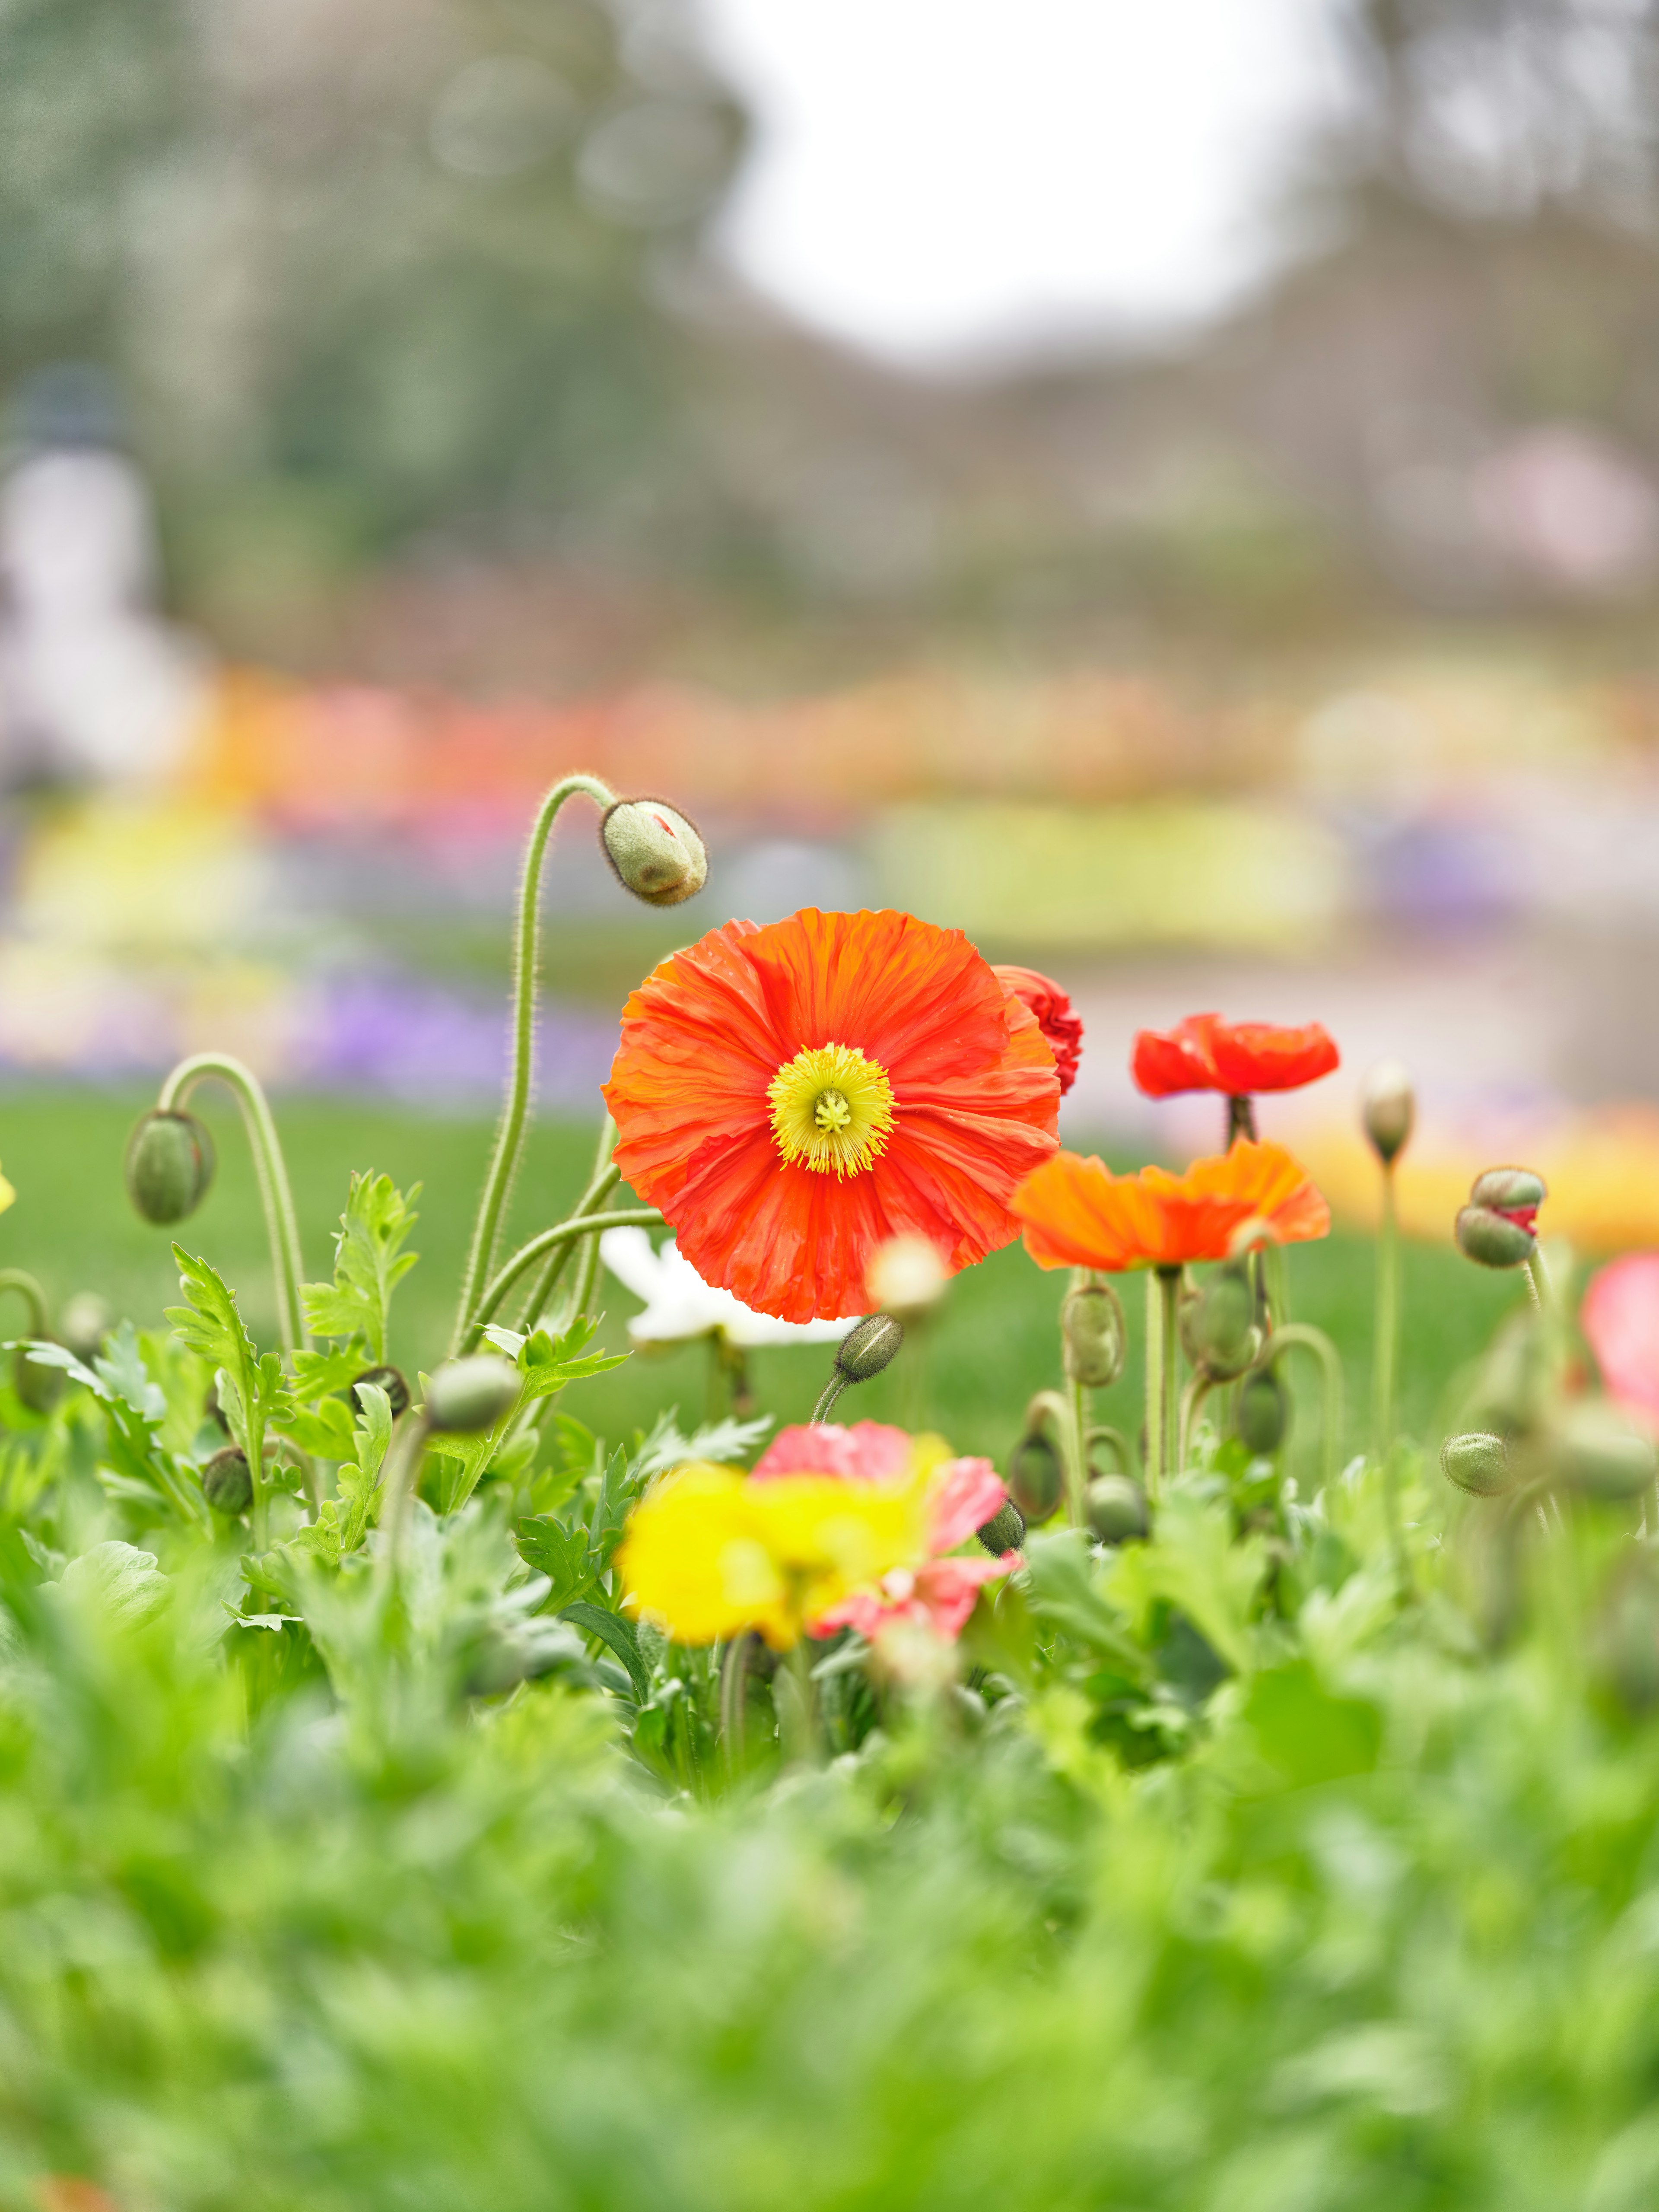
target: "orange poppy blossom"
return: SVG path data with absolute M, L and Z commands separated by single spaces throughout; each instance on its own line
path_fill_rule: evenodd
M 1078 1075 L 1085 1028 L 1065 991 L 1049 977 L 1027 967 L 1010 963 L 994 965 L 993 971 L 1008 991 L 1018 996 L 1036 1018 L 1054 1054 L 1062 1097 L 1072 1089 Z
M 1006 1203 L 1017 1183 L 1056 1150 L 1059 1077 L 1037 1020 L 963 937 L 897 912 L 830 914 L 807 908 L 774 926 L 732 921 L 661 963 L 629 1000 L 605 1099 L 619 1131 L 614 1158 L 631 1188 L 675 1227 L 679 1249 L 708 1284 L 731 1291 L 753 1310 L 794 1322 L 862 1313 L 866 1267 L 877 1247 L 902 1234 L 927 1239 L 952 1273 L 1013 1240 L 1020 1230 Z
M 1131 1071 L 1139 1090 L 1155 1098 L 1199 1090 L 1209 1090 L 1237 1097 L 1298 1088 L 1334 1071 L 1340 1062 L 1336 1045 L 1321 1024 L 1287 1028 L 1263 1023 L 1227 1024 L 1213 1013 L 1188 1017 L 1170 1032 L 1139 1031 L 1133 1041 Z
M 1045 1269 L 1074 1266 L 1112 1273 L 1225 1259 L 1251 1242 L 1306 1242 L 1328 1234 L 1331 1216 L 1325 1200 L 1296 1159 L 1276 1144 L 1241 1139 L 1224 1156 L 1201 1158 L 1180 1176 L 1152 1165 L 1133 1175 L 1116 1176 L 1098 1159 L 1061 1151 L 1026 1176 L 1009 1202 L 1024 1225 L 1024 1243 L 1032 1258 Z

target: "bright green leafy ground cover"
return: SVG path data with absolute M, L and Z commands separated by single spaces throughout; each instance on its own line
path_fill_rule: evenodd
M 1635 1509 L 1561 1492 L 1543 1509 L 1462 1499 L 1409 1454 L 1398 1467 L 1405 1556 L 1390 1543 L 1382 1477 L 1357 1464 L 1316 1496 L 1306 1447 L 1286 1468 L 1206 1443 L 1161 1505 L 1151 1541 L 1104 1552 L 1075 1532 L 1032 1537 L 1026 1571 L 969 1626 L 963 1682 L 904 1683 L 844 1643 L 818 1660 L 819 1759 L 786 1768 L 765 1720 L 784 1678 L 751 1677 L 746 1748 L 721 1750 L 712 1660 L 619 1624 L 605 1572 L 626 1508 L 674 1440 L 592 1455 L 582 1427 L 618 1438 L 674 1396 L 696 1422 L 697 1354 L 569 1381 L 533 1462 L 501 1455 L 462 1511 L 414 1510 L 400 1569 L 346 1526 L 364 1485 L 341 1444 L 338 1510 L 310 1529 L 279 1493 L 267 1551 L 200 1504 L 204 1366 L 159 1334 L 118 1339 L 43 1422 L 18 1413 L 0 1461 L 0 2204 L 12 2212 L 1648 2212 L 1659 2183 L 1659 1589 Z M 3 1224 L 4 1261 L 37 1266 L 54 1294 L 98 1282 L 151 1325 L 178 1277 L 119 1199 L 127 1101 L 32 1097 L 0 1109 L 0 1153 L 21 1195 Z M 424 1179 L 420 1263 L 396 1294 L 392 1352 L 410 1368 L 435 1354 L 488 1133 L 341 1108 L 284 1111 L 315 1278 L 353 1165 Z M 919 1411 L 967 1444 L 1005 1445 L 1025 1391 L 1051 1380 L 1057 1286 L 1009 1254 L 955 1286 Z M 1514 1294 L 1447 1254 L 1413 1255 L 1407 1402 L 1420 1419 Z M 1297 1310 L 1331 1327 L 1362 1379 L 1370 1254 L 1361 1241 L 1292 1255 Z M 233 1130 L 221 1183 L 186 1236 L 260 1311 L 264 1258 Z M 555 1216 L 580 1176 L 587 1137 L 544 1134 L 519 1195 L 523 1227 Z M 289 1436 L 351 1429 L 323 1358 L 304 1406 L 242 1369 Z M 798 1414 L 823 1370 L 821 1352 L 758 1365 L 765 1410 Z M 188 1336 L 237 1350 L 211 1277 L 197 1273 Z M 903 1363 L 859 1395 L 859 1412 L 906 1412 Z M 386 1446 L 369 1406 L 349 1443 L 367 1475 Z M 469 1463 L 452 1451 L 422 1492 L 441 1509 Z M 537 1353 L 576 1376 L 580 1346 Z

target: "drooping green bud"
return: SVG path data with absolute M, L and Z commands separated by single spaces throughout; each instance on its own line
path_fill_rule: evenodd
M 215 1453 L 202 1468 L 201 1479 L 204 1498 L 214 1510 L 228 1517 L 236 1517 L 247 1510 L 252 1501 L 252 1486 L 249 1461 L 240 1447 L 230 1445 Z
M 887 1367 L 902 1345 L 904 1332 L 902 1324 L 890 1314 L 878 1312 L 864 1318 L 848 1334 L 836 1353 L 835 1366 L 848 1383 L 860 1383 L 872 1378 Z
M 1384 1166 L 1391 1166 L 1409 1140 L 1414 1123 L 1415 1099 L 1409 1072 L 1397 1060 L 1389 1060 L 1376 1065 L 1366 1078 L 1362 1101 L 1362 1121 L 1367 1138 Z
M 11 1381 L 17 1398 L 30 1411 L 43 1414 L 50 1411 L 60 1395 L 65 1377 L 62 1367 L 39 1364 L 31 1358 L 25 1346 L 19 1343 L 12 1355 Z
M 116 1319 L 112 1310 L 102 1297 L 92 1291 L 74 1293 L 62 1309 L 58 1322 L 59 1339 L 78 1359 L 87 1364 L 101 1352 L 104 1342 Z
M 653 799 L 618 799 L 604 815 L 600 826 L 601 845 L 614 872 L 625 888 L 648 904 L 666 907 L 681 902 L 703 890 L 708 876 L 708 860 L 702 837 L 693 823 L 681 811 Z
M 1489 1497 L 1501 1495 L 1513 1487 L 1518 1477 L 1504 1437 L 1487 1431 L 1474 1431 L 1448 1437 L 1443 1444 L 1440 1459 L 1442 1471 L 1448 1480 L 1470 1494 Z
M 1058 1510 L 1064 1492 L 1064 1471 L 1060 1455 L 1047 1435 L 1040 1428 L 1031 1427 L 1015 1447 L 1007 1468 L 1008 1490 L 1027 1526 L 1042 1526 Z
M 407 1408 L 410 1401 L 410 1394 L 407 1380 L 399 1369 L 392 1364 L 383 1364 L 365 1370 L 353 1379 L 350 1388 L 355 1401 L 361 1385 L 374 1385 L 386 1392 L 393 1419 L 398 1418 Z
M 444 1364 L 429 1379 L 425 1410 L 429 1426 L 436 1431 L 463 1434 L 476 1433 L 495 1426 L 516 1404 L 522 1386 L 517 1370 L 495 1354 L 477 1354 Z
M 1085 1511 L 1091 1529 L 1102 1544 L 1111 1545 L 1146 1539 L 1150 1531 L 1150 1518 L 1146 1498 L 1136 1483 L 1122 1474 L 1103 1474 L 1090 1481 L 1085 1494 Z
M 1536 1239 L 1530 1226 L 1509 1215 L 1485 1206 L 1469 1205 L 1460 1210 L 1455 1223 L 1455 1238 L 1463 1255 L 1481 1266 L 1496 1269 L 1513 1268 L 1529 1260 L 1536 1249 Z
M 1262 1337 L 1256 1323 L 1256 1297 L 1246 1266 L 1231 1262 L 1214 1268 L 1202 1283 L 1183 1298 L 1179 1314 L 1182 1344 L 1191 1364 L 1212 1381 L 1231 1381 L 1245 1371 L 1260 1354 Z
M 1121 1373 L 1125 1352 L 1126 1334 L 1122 1309 L 1115 1291 L 1106 1284 L 1091 1283 L 1071 1289 L 1061 1304 L 1062 1365 L 1069 1380 L 1088 1388 L 1109 1388 Z
M 995 1515 L 976 1530 L 977 1540 L 991 1556 L 1000 1558 L 1008 1551 L 1019 1549 L 1024 1540 L 1025 1523 L 1012 1498 L 1006 1498 Z
M 1283 1440 L 1288 1419 L 1288 1401 L 1283 1387 L 1271 1368 L 1261 1368 L 1246 1376 L 1239 1389 L 1235 1419 L 1237 1435 L 1253 1454 L 1265 1456 L 1276 1451 Z
M 1634 1498 L 1653 1486 L 1659 1466 L 1653 1440 L 1609 1401 L 1590 1399 L 1571 1407 L 1548 1438 L 1549 1465 L 1559 1480 L 1587 1495 L 1606 1500 Z
M 211 1185 L 216 1164 L 214 1146 L 207 1128 L 194 1116 L 185 1112 L 155 1109 L 143 1116 L 134 1128 L 127 1147 L 124 1169 L 129 1196 L 140 1216 L 155 1225 L 168 1225 L 185 1218 L 198 1207 Z

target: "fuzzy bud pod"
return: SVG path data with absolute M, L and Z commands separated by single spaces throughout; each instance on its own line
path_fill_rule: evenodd
M 1150 1519 L 1146 1498 L 1136 1483 L 1122 1474 L 1103 1474 L 1089 1482 L 1085 1496 L 1085 1510 L 1091 1530 L 1102 1544 L 1111 1545 L 1145 1539 L 1150 1532 Z
M 1609 1402 L 1591 1399 L 1571 1407 L 1549 1440 L 1550 1463 L 1558 1479 L 1589 1496 L 1607 1500 L 1633 1498 L 1651 1487 L 1659 1468 L 1652 1439 Z
M 1384 1167 L 1391 1166 L 1409 1140 L 1414 1125 L 1415 1097 L 1409 1073 L 1400 1061 L 1389 1060 L 1380 1063 L 1368 1074 L 1362 1096 L 1362 1121 L 1366 1136 Z
M 230 1518 L 246 1513 L 252 1501 L 252 1486 L 249 1461 L 240 1447 L 231 1445 L 212 1455 L 201 1471 L 202 1488 L 207 1502 L 216 1511 Z
M 399 1417 L 407 1408 L 411 1400 L 408 1382 L 400 1370 L 390 1364 L 369 1368 L 354 1377 L 350 1387 L 354 1400 L 360 1387 L 365 1385 L 375 1386 L 386 1392 L 393 1419 Z
M 510 1412 L 519 1398 L 521 1381 L 515 1368 L 495 1354 L 477 1354 L 444 1364 L 429 1379 L 425 1411 L 433 1431 L 468 1435 L 489 1429 Z
M 993 1557 L 1000 1558 L 1007 1552 L 1019 1549 L 1024 1540 L 1025 1522 L 1012 1499 L 1006 1499 L 996 1514 L 976 1530 L 977 1540 Z
M 706 850 L 696 826 L 679 811 L 652 799 L 617 800 L 605 813 L 599 826 L 602 846 L 615 874 L 626 889 L 648 904 L 663 907 L 681 903 L 702 890 L 708 876 Z
M 1509 1214 L 1518 1213 L 1529 1216 L 1534 1214 L 1547 1195 L 1547 1184 L 1534 1172 L 1522 1168 L 1502 1167 L 1482 1172 L 1471 1188 L 1470 1204 Z
M 32 1412 L 43 1414 L 50 1411 L 60 1395 L 65 1376 L 61 1367 L 40 1364 L 31 1358 L 26 1347 L 21 1343 L 13 1353 L 11 1376 L 13 1388 L 21 1403 Z
M 211 1184 L 216 1162 L 213 1144 L 206 1127 L 189 1113 L 156 1109 L 144 1115 L 135 1127 L 125 1152 L 125 1171 L 129 1196 L 137 1212 L 155 1225 L 169 1225 L 185 1218 L 198 1207 Z
M 1440 1458 L 1441 1470 L 1449 1481 L 1466 1492 L 1477 1496 L 1499 1496 L 1511 1488 L 1517 1479 L 1504 1437 L 1491 1432 L 1475 1431 L 1448 1437 L 1443 1445 Z
M 115 1321 L 114 1313 L 103 1298 L 92 1291 L 74 1293 L 61 1310 L 58 1323 L 59 1339 L 76 1357 L 85 1364 L 98 1355 Z
M 1116 1381 L 1123 1366 L 1126 1336 L 1124 1316 L 1115 1292 L 1106 1284 L 1089 1283 L 1070 1290 L 1061 1305 L 1060 1317 L 1063 1366 L 1069 1381 L 1090 1388 L 1106 1388 Z
M 1455 1222 L 1455 1237 L 1460 1249 L 1470 1260 L 1488 1268 L 1503 1269 L 1516 1267 L 1530 1259 L 1536 1249 L 1536 1238 L 1529 1226 L 1504 1212 L 1483 1205 L 1468 1205 L 1459 1211 Z
M 887 1367 L 902 1344 L 904 1333 L 902 1324 L 889 1313 L 875 1313 L 860 1321 L 844 1339 L 836 1355 L 835 1366 L 849 1384 L 867 1382 Z
M 1058 1451 L 1041 1429 L 1033 1427 L 1019 1440 L 1010 1459 L 1007 1479 L 1009 1492 L 1027 1526 L 1042 1526 L 1057 1511 L 1064 1492 L 1064 1471 Z
M 1283 1439 L 1288 1419 L 1288 1404 L 1283 1386 L 1269 1368 L 1260 1368 L 1247 1376 L 1240 1387 L 1235 1415 L 1237 1435 L 1253 1454 L 1265 1456 L 1277 1450 Z
M 1261 1334 L 1256 1324 L 1256 1298 L 1246 1267 L 1232 1262 L 1214 1269 L 1200 1286 L 1183 1300 L 1179 1316 L 1182 1344 L 1191 1364 L 1211 1381 L 1231 1381 L 1250 1366 L 1261 1350 Z

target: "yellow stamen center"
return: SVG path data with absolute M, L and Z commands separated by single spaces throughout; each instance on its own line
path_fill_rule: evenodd
M 868 1169 L 884 1149 L 894 1121 L 892 1090 L 884 1069 L 853 1048 L 831 1043 L 802 1051 L 779 1069 L 768 1089 L 773 1130 L 783 1162 L 842 1177 Z

